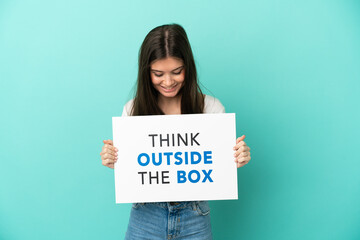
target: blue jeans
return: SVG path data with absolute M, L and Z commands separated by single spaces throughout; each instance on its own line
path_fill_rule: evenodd
M 132 206 L 128 228 L 126 234 L 125 240 L 140 240 L 144 239 L 155 240 L 163 240 L 167 239 L 182 240 L 211 240 L 212 238 L 209 206 L 207 201 L 190 201 L 188 202 L 180 202 L 176 205 L 172 205 L 168 202 L 144 203 L 134 203 Z

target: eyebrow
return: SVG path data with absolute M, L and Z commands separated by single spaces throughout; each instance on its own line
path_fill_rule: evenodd
M 179 69 L 185 67 L 183 65 L 179 67 L 172 70 L 173 71 L 175 71 Z M 163 72 L 163 71 L 152 69 L 151 70 L 151 71 L 158 72 Z

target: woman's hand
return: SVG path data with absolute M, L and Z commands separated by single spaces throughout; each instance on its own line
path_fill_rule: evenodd
M 243 140 L 245 139 L 245 135 L 242 136 L 238 138 L 237 138 L 235 147 L 233 148 L 236 152 L 234 153 L 235 161 L 237 164 L 237 168 L 241 167 L 247 164 L 250 160 L 251 159 L 250 154 L 250 149 Z
M 113 145 L 113 141 L 109 139 L 110 140 L 103 140 L 104 145 L 100 154 L 101 156 L 102 164 L 110 168 L 114 168 L 114 164 L 117 160 L 117 153 L 118 149 L 116 149 Z

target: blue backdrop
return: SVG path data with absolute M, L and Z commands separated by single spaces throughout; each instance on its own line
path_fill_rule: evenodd
M 154 27 L 168 23 L 180 23 L 186 30 L 192 46 L 204 91 L 220 99 L 227 111 L 237 113 L 237 136 L 246 135 L 246 143 L 251 147 L 252 159 L 249 164 L 238 170 L 239 201 L 211 201 L 211 207 L 214 239 L 360 239 L 360 165 L 359 148 L 360 32 L 360 2 L 355 0 L 299 1 L 272 0 L 208 1 L 138 1 L 34 0 L 30 1 L 2 0 L 0 4 L 0 196 L 0 239 L 122 239 L 126 230 L 131 205 L 115 204 L 114 181 L 113 170 L 101 165 L 100 154 L 103 139 L 112 138 L 111 117 L 120 115 L 124 103 L 131 98 L 137 74 L 137 57 L 139 48 L 146 34 Z

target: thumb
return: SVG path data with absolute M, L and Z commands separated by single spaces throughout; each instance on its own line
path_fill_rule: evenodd
M 244 135 L 240 136 L 242 137 L 237 138 L 236 143 L 240 143 L 239 142 L 244 140 L 246 136 Z
M 110 139 L 106 140 L 103 140 L 103 143 L 106 144 L 113 145 L 113 141 Z

